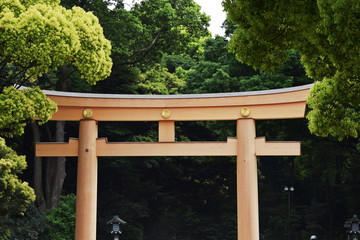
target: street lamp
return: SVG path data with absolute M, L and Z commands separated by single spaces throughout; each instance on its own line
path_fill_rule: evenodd
M 126 222 L 121 219 L 120 219 L 118 215 L 115 215 L 112 219 L 107 222 L 107 226 L 108 225 L 112 224 L 112 229 L 111 234 L 115 235 L 114 236 L 114 240 L 119 240 L 119 235 L 121 234 L 120 225 L 121 224 L 126 224 Z
M 310 238 L 310 240 L 316 240 L 317 238 L 317 236 L 316 235 L 312 235 Z
M 359 219 L 357 216 L 358 215 L 352 215 L 354 216 L 350 219 L 346 221 L 345 220 L 344 227 L 347 228 L 347 232 L 348 240 L 357 240 L 359 239 L 358 236 L 360 232 L 359 229 L 360 220 Z
M 291 200 L 290 202 L 291 198 L 291 197 L 290 193 L 294 191 L 294 187 L 292 186 L 288 187 L 290 186 L 285 186 L 283 190 L 288 192 L 288 239 L 290 240 L 291 238 Z

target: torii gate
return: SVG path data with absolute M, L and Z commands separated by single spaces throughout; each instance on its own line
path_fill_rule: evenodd
M 43 92 L 58 105 L 58 112 L 54 114 L 51 120 L 80 121 L 79 139 L 70 139 L 68 143 L 36 143 L 36 156 L 78 156 L 76 214 L 76 221 L 75 240 L 96 240 L 97 189 L 97 156 L 237 156 L 237 212 L 238 240 L 259 240 L 258 190 L 257 173 L 257 156 L 295 156 L 300 155 L 300 142 L 266 142 L 264 137 L 256 139 L 255 126 L 255 119 L 279 119 L 304 118 L 307 97 L 312 84 L 290 88 L 261 91 L 234 93 L 171 95 L 125 95 L 74 93 L 68 92 L 47 91 Z M 206 120 L 237 120 L 237 138 L 228 138 L 226 142 L 175 142 L 175 121 L 203 121 Z M 97 121 L 159 121 L 159 142 L 130 142 L 108 143 L 105 138 L 98 139 Z

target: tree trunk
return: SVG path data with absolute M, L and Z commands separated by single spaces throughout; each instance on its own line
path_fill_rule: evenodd
M 46 208 L 46 203 L 45 201 L 43 188 L 42 181 L 42 158 L 40 157 L 34 157 L 34 188 L 36 196 L 36 203 L 38 207 L 41 212 L 45 212 Z M 40 142 L 40 133 L 39 128 L 36 122 L 32 122 L 31 125 L 33 135 L 34 145 L 36 142 Z
M 49 158 L 46 163 L 46 202 L 47 210 L 57 206 L 60 200 L 64 181 L 66 176 L 66 171 L 65 167 L 66 163 L 66 157 L 56 157 L 54 158 Z M 59 79 L 56 85 L 56 89 L 62 91 L 68 91 L 67 80 L 71 74 L 69 65 L 59 67 Z M 65 142 L 65 121 L 57 121 L 56 123 L 55 138 L 55 142 Z
M 57 206 L 60 200 L 63 184 L 66 176 L 65 167 L 66 161 L 65 157 L 57 157 L 53 158 L 49 158 L 46 162 L 46 204 L 47 210 Z M 56 127 L 55 142 L 64 142 L 64 138 L 65 130 L 64 132 L 65 122 L 63 121 L 56 121 Z
M 58 157 L 48 158 L 45 162 L 45 176 L 44 187 L 43 184 L 43 179 L 42 172 L 43 162 L 41 158 L 35 156 L 34 171 L 34 185 L 37 201 L 38 206 L 41 211 L 45 211 L 45 209 L 50 209 L 57 206 L 60 200 L 64 181 L 66 176 L 65 166 L 66 162 L 66 157 Z M 65 65 L 59 68 L 59 79 L 56 84 L 56 90 L 66 91 L 68 90 L 67 81 L 71 74 L 70 70 L 70 66 Z M 56 142 L 64 142 L 65 134 L 65 121 L 57 121 L 56 124 L 55 135 L 54 140 L 50 135 L 52 134 L 48 133 L 50 139 Z M 40 142 L 40 136 L 38 127 L 36 123 L 32 124 L 34 135 L 34 142 Z

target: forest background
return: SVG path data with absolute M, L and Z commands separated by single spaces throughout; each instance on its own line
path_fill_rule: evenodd
M 43 74 L 27 85 L 62 91 L 128 94 L 173 94 L 253 91 L 297 86 L 315 82 L 306 75 L 298 52 L 291 50 L 286 52 L 287 60 L 272 73 L 266 73 L 239 62 L 233 53 L 228 52 L 229 41 L 238 27 L 229 20 L 224 22 L 225 36 L 211 36 L 207 30 L 209 19 L 192 0 L 149 0 L 135 5 L 131 10 L 125 10 L 121 0 L 114 2 L 98 0 L 63 0 L 60 5 L 68 9 L 78 6 L 97 17 L 106 37 L 111 43 L 112 70 L 110 76 L 92 86 L 81 75 L 79 68 L 69 64 Z M 99 158 L 98 217 L 97 240 L 111 239 L 110 228 L 105 223 L 116 214 L 128 223 L 122 226 L 122 239 L 145 239 L 150 240 L 181 239 L 227 240 L 236 238 L 236 159 L 232 157 L 129 157 L 118 158 Z M 265 239 L 308 239 L 312 235 L 317 235 L 319 239 L 345 239 L 344 221 L 359 212 L 358 189 L 360 164 L 356 161 L 359 156 L 359 138 L 344 138 L 340 141 L 334 137 L 317 137 L 309 132 L 306 119 L 285 120 L 257 121 L 257 136 L 265 136 L 270 141 L 302 141 L 302 155 L 298 157 L 258 157 L 260 221 L 260 231 Z M 20 177 L 35 189 L 36 202 L 30 204 L 24 215 L 3 213 L 1 208 L 0 239 L 74 239 L 76 177 L 76 158 L 34 158 L 34 141 L 66 141 L 70 137 L 78 137 L 78 122 L 49 122 L 44 125 L 28 124 L 23 135 L 6 138 L 6 143 L 19 154 L 26 155 L 27 168 Z M 224 141 L 227 137 L 236 135 L 236 123 L 229 121 L 211 121 L 207 122 L 176 122 L 176 141 Z M 106 137 L 111 141 L 157 141 L 157 124 L 152 122 L 100 122 L 99 127 L 99 137 Z M 13 70 L 9 67 L 0 77 L 0 83 L 4 82 Z M 284 192 L 284 186 L 294 186 L 295 192 Z

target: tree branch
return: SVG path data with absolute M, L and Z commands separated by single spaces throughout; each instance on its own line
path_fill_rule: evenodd
M 152 48 L 155 44 L 158 38 L 160 37 L 161 31 L 159 31 L 156 36 L 153 40 L 150 45 L 144 48 L 136 50 L 134 50 L 135 53 L 147 51 Z
M 5 69 L 6 65 L 10 62 L 11 58 L 8 56 L 4 58 L 0 63 L 0 73 Z
M 135 60 L 130 62 L 126 62 L 115 64 L 114 63 L 114 67 L 128 65 L 133 65 L 137 63 L 141 62 L 141 60 Z
M 62 80 L 65 81 L 75 72 L 79 70 L 74 66 L 75 65 L 69 64 L 68 66 L 73 68 L 73 70 L 71 71 L 67 71 L 69 70 L 64 71 L 64 73 L 62 77 Z

